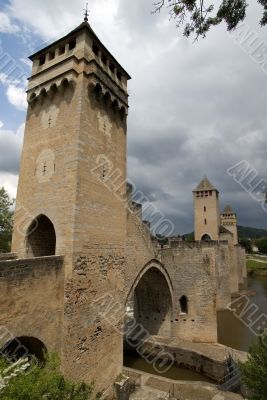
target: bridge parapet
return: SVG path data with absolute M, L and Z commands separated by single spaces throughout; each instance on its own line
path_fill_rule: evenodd
M 27 259 L 5 260 L 0 261 L 0 302 L 1 306 L 0 325 L 12 338 L 25 337 L 36 338 L 42 342 L 49 351 L 60 351 L 61 341 L 61 336 L 59 333 L 62 329 L 61 323 L 64 307 L 64 258 L 59 256 L 44 257 Z
M 64 257 L 60 256 L 50 256 L 46 257 L 42 257 L 26 259 L 4 259 L 0 258 L 0 284 L 5 280 L 22 280 L 28 278 L 39 278 L 44 275 L 51 273 L 53 271 L 59 271 L 63 266 Z
M 6 253 L 8 252 L 4 253 L 6 252 L 1 253 L 0 251 L 0 261 L 9 260 L 13 260 L 18 258 L 16 253 Z
M 208 242 L 202 241 L 189 241 L 183 240 L 179 237 L 176 238 L 178 239 L 172 238 L 169 239 L 167 244 L 163 245 L 158 242 L 157 243 L 157 247 L 163 250 L 175 248 L 186 249 L 195 249 L 193 248 L 199 249 L 214 248 L 218 248 L 223 245 L 224 246 L 228 245 L 228 241 L 206 241 Z

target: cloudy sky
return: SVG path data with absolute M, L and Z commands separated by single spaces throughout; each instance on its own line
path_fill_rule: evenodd
M 91 0 L 89 5 L 90 11 L 90 24 L 103 42 L 132 76 L 130 84 L 130 113 L 128 123 L 128 175 L 135 183 L 163 213 L 175 223 L 177 233 L 190 232 L 193 226 L 193 214 L 192 191 L 203 176 L 207 175 L 220 192 L 222 208 L 228 202 L 238 212 L 240 225 L 267 228 L 267 214 L 256 200 L 227 174 L 227 169 L 245 159 L 257 173 L 254 183 L 266 178 L 267 149 L 267 53 L 263 55 L 256 48 L 262 50 L 267 42 L 267 28 L 259 28 L 260 9 L 255 0 L 251 0 L 246 25 L 230 36 L 223 26 L 214 29 L 206 39 L 193 44 L 193 39 L 185 39 L 165 11 L 158 15 L 151 15 L 152 0 Z M 4 185 L 13 197 L 16 192 L 20 154 L 23 136 L 26 105 L 24 92 L 27 78 L 30 73 L 30 64 L 27 57 L 46 43 L 63 35 L 81 22 L 84 2 L 80 0 L 0 0 L 0 186 Z M 6 52 L 13 57 L 19 67 L 25 71 L 25 79 L 18 81 L 5 73 L 3 56 Z

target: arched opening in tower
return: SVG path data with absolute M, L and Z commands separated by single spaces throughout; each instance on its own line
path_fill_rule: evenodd
M 168 283 L 163 273 L 159 269 L 152 267 L 142 276 L 130 298 L 127 305 L 125 326 L 126 338 L 138 336 L 138 340 L 143 339 L 137 335 L 139 334 L 142 336 L 157 335 L 170 336 L 171 332 L 172 306 L 172 299 Z
M 26 239 L 27 252 L 27 256 L 32 257 L 37 257 L 50 256 L 55 255 L 56 247 L 56 235 L 54 227 L 52 223 L 49 218 L 44 215 L 41 215 L 33 221 L 28 229 Z
M 22 336 L 24 337 L 17 337 L 13 339 L 8 342 L 2 347 L 0 351 L 3 357 L 7 360 L 11 362 L 15 362 L 21 359 L 30 360 L 34 358 L 40 365 L 44 364 L 47 351 L 46 347 L 43 342 L 38 339 L 34 337 Z
M 201 239 L 203 241 L 211 241 L 212 240 L 210 236 L 208 234 L 204 234 Z

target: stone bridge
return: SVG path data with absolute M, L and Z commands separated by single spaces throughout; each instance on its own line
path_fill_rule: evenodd
M 92 251 L 74 258 L 72 274 L 66 273 L 66 263 L 64 255 L 57 254 L 57 230 L 50 219 L 42 214 L 38 227 L 32 231 L 29 223 L 25 253 L 29 256 L 17 259 L 15 254 L 1 255 L 0 262 L 0 336 L 2 351 L 20 355 L 25 351 L 34 354 L 40 359 L 44 350 L 60 353 L 62 362 L 62 368 L 67 375 L 75 379 L 92 380 L 92 371 L 99 371 L 97 356 L 105 359 L 111 371 L 115 364 L 123 366 L 123 336 L 129 324 L 140 326 L 146 334 L 194 342 L 217 343 L 217 310 L 228 306 L 231 299 L 231 275 L 240 284 L 243 278 L 241 265 L 233 269 L 228 242 L 188 242 L 172 238 L 163 246 L 153 239 L 149 230 L 148 224 L 143 222 L 134 202 L 127 212 L 126 257 L 114 255 L 107 247 L 101 256 L 96 256 Z M 104 309 L 97 309 L 95 305 L 103 300 Z M 108 339 L 102 340 L 104 331 Z M 114 319 L 114 305 L 117 313 Z

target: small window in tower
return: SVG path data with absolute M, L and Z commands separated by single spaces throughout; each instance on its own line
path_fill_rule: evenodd
M 122 75 L 118 70 L 117 72 L 117 77 L 121 82 L 122 76 Z
M 206 212 L 206 206 L 204 206 L 204 212 Z
M 61 55 L 65 53 L 65 45 L 61 45 L 59 48 L 58 55 Z
M 99 54 L 99 49 L 97 45 L 93 44 L 93 45 L 92 49 L 94 53 L 98 58 Z
M 107 65 L 107 57 L 104 55 L 103 54 L 101 59 L 103 64 L 106 65 Z
M 114 73 L 115 71 L 115 66 L 112 64 L 110 64 L 110 68 L 109 66 L 111 72 Z
M 180 312 L 183 314 L 188 314 L 188 300 L 186 296 L 184 295 L 179 299 L 180 307 Z
M 46 57 L 45 54 L 44 54 L 40 56 L 39 61 L 39 65 L 41 65 L 45 64 Z
M 207 219 L 205 219 L 204 222 L 205 225 L 207 225 Z
M 70 40 L 69 43 L 69 50 L 73 50 L 76 46 L 76 38 L 74 38 Z
M 209 195 L 212 196 L 212 191 L 209 191 Z
M 49 60 L 51 60 L 55 58 L 55 50 L 51 51 L 49 53 Z

